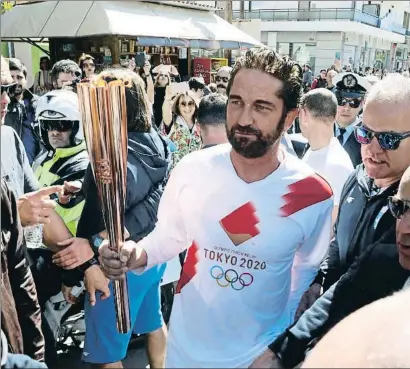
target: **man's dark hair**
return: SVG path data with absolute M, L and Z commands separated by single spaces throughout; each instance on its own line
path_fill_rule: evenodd
M 19 59 L 15 58 L 10 58 L 9 61 L 9 67 L 10 71 L 18 71 L 23 73 L 26 79 L 27 77 L 27 69 L 26 67 Z
M 202 90 L 206 87 L 205 86 L 204 80 L 196 77 L 192 77 L 188 82 L 189 88 L 190 90 L 194 90 L 196 93 L 198 90 Z
M 300 107 L 305 109 L 309 111 L 314 118 L 327 121 L 332 121 L 336 118 L 337 110 L 337 101 L 336 97 L 334 93 L 325 88 L 318 88 L 310 91 L 301 97 Z
M 321 68 L 320 73 L 325 72 L 327 73 L 327 70 L 326 69 L 322 69 Z
M 67 59 L 63 60 L 61 60 L 55 63 L 52 68 L 50 74 L 51 81 L 52 83 L 56 82 L 58 78 L 60 73 L 64 73 L 73 74 L 79 79 L 81 78 L 82 74 L 82 72 L 78 64 L 71 60 Z
M 278 96 L 279 98 L 283 99 L 285 108 L 283 114 L 285 117 L 288 111 L 298 108 L 302 90 L 302 75 L 303 77 L 302 69 L 299 64 L 298 64 L 287 56 L 281 56 L 272 49 L 265 47 L 253 48 L 247 51 L 246 54 L 238 59 L 233 68 L 227 88 L 227 93 L 228 97 L 236 75 L 241 69 L 256 69 L 266 73 L 282 81 L 283 87 Z
M 212 93 L 202 98 L 199 104 L 198 113 L 198 121 L 200 126 L 217 125 L 226 125 L 226 113 L 227 97 L 221 94 L 217 93 Z

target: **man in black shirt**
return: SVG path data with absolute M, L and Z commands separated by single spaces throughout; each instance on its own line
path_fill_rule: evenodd
M 389 211 L 396 219 L 396 227 L 389 230 L 390 236 L 381 243 L 370 245 L 367 250 L 353 265 L 342 278 L 329 289 L 309 310 L 305 312 L 297 323 L 289 329 L 270 346 L 286 368 L 295 366 L 304 359 L 305 354 L 310 350 L 316 340 L 321 338 L 327 331 L 353 312 L 377 300 L 389 296 L 395 292 L 410 286 L 410 166 L 402 177 L 397 195 L 390 197 L 388 203 Z M 341 358 L 337 358 L 339 367 L 346 367 L 347 363 Z M 397 244 L 388 241 L 393 239 L 396 234 Z M 343 345 L 351 337 L 344 337 Z M 390 349 L 386 344 L 386 356 Z

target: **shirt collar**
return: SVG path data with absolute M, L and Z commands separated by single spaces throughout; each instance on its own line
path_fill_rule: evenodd
M 357 117 L 356 116 L 356 120 L 351 124 L 345 128 L 345 134 L 349 135 L 353 132 L 355 128 L 360 122 L 359 118 Z M 336 137 L 340 131 L 340 127 L 336 121 Z

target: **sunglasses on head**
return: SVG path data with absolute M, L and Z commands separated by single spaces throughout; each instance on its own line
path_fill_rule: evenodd
M 359 107 L 362 101 L 362 99 L 360 98 L 356 98 L 348 99 L 341 97 L 337 97 L 337 101 L 339 106 L 344 106 L 348 103 L 350 107 L 355 109 Z
M 392 196 L 388 198 L 388 203 L 389 209 L 392 215 L 397 219 L 401 219 L 404 215 L 405 214 L 410 211 L 410 201 L 401 200 Z
M 74 125 L 75 125 L 76 121 L 61 120 L 41 120 L 40 123 L 42 129 L 48 132 L 51 131 L 66 132 L 73 129 Z
M 194 102 L 193 101 L 189 101 L 188 103 L 184 101 L 182 101 L 181 103 L 180 101 L 180 105 L 183 107 L 187 107 L 186 106 L 190 107 L 194 106 Z
M 222 82 L 226 83 L 230 80 L 229 79 L 228 77 L 222 77 L 218 76 L 215 78 L 216 82 L 224 81 Z
M 5 91 L 8 95 L 13 95 L 16 89 L 17 85 L 16 83 L 12 83 L 14 84 L 6 85 L 1 85 L 1 93 L 2 95 Z
M 364 126 L 357 126 L 354 132 L 357 142 L 363 145 L 367 145 L 371 143 L 375 136 L 381 148 L 385 150 L 398 150 L 401 140 L 405 139 L 410 137 L 410 132 L 401 133 L 391 132 L 375 132 L 369 129 Z

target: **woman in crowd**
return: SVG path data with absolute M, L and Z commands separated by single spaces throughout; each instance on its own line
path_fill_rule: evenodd
M 163 109 L 162 109 L 164 102 L 165 97 L 166 87 L 170 85 L 171 81 L 169 73 L 164 71 L 159 71 L 155 79 L 154 86 L 154 98 L 153 109 L 155 124 L 158 129 L 162 123 L 163 115 Z
M 40 96 L 46 93 L 51 90 L 52 90 L 52 85 L 50 75 L 51 66 L 50 61 L 51 60 L 47 57 L 45 56 L 40 58 L 40 70 L 36 75 L 32 89 L 33 93 L 38 95 Z
M 172 95 L 171 89 L 169 86 L 166 91 L 165 100 L 163 106 L 163 124 L 160 131 L 171 140 L 175 146 L 175 150 L 173 157 L 172 168 L 187 154 L 201 148 L 201 139 L 197 122 L 197 117 L 198 105 L 194 95 L 189 91 L 179 94 L 174 97 Z
M 154 99 L 155 93 L 153 80 L 151 74 L 151 65 L 148 59 L 145 63 L 143 68 L 139 68 L 138 71 L 139 76 L 141 77 L 144 82 L 145 86 L 145 90 L 147 94 L 149 101 L 151 105 L 154 103 Z
M 80 58 L 78 64 L 82 72 L 82 79 L 90 79 L 94 77 L 95 75 L 95 66 L 94 59 L 91 55 L 83 53 Z

